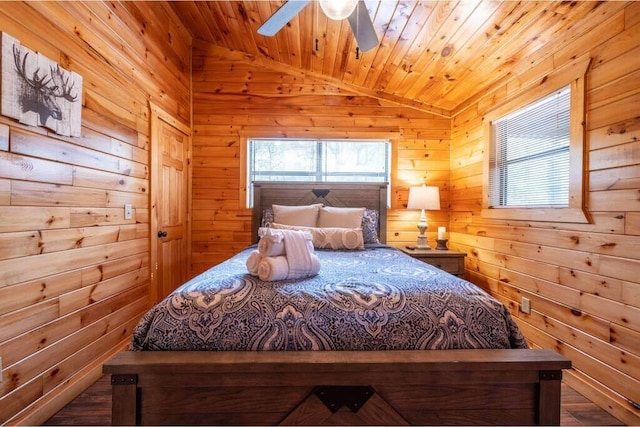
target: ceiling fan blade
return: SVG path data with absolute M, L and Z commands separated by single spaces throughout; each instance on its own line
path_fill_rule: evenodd
M 261 25 L 257 30 L 258 34 L 266 36 L 273 36 L 304 8 L 312 0 L 288 0 Z
M 375 29 L 364 0 L 360 0 L 355 10 L 348 18 L 348 20 L 359 47 L 360 51 L 365 52 L 377 46 L 379 42 Z

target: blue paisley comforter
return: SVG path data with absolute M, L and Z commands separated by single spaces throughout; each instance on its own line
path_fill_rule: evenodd
M 431 349 L 526 348 L 527 343 L 505 306 L 474 285 L 406 255 L 398 250 L 387 246 L 375 245 L 363 251 L 315 251 L 321 261 L 320 275 L 307 279 L 276 282 L 264 282 L 246 273 L 245 263 L 252 247 L 187 282 L 145 314 L 134 330 L 131 349 L 136 350 L 362 350 Z

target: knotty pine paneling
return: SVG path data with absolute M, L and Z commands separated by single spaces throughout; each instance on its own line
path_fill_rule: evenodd
M 640 147 L 640 88 L 639 5 L 635 2 L 613 15 L 594 32 L 566 34 L 564 45 L 544 53 L 554 60 L 549 63 L 541 56 L 543 51 L 537 52 L 538 65 L 489 92 L 474 95 L 475 101 L 454 112 L 451 143 L 451 247 L 467 252 L 467 277 L 506 303 L 514 314 L 532 346 L 552 348 L 572 359 L 575 374 L 568 372 L 567 381 L 623 421 L 632 425 L 640 424 L 640 278 L 640 241 L 637 236 L 640 207 L 638 171 Z M 566 224 L 554 222 L 552 217 L 545 222 L 487 220 L 481 217 L 483 128 L 483 116 L 492 108 L 508 99 L 510 95 L 585 53 L 594 58 L 587 76 L 587 201 L 593 224 Z M 531 299 L 531 315 L 518 310 L 522 296 Z M 522 64 L 514 64 L 514 70 L 536 61 L 524 58 Z
M 55 135 L 43 128 L 22 125 L 0 116 L 0 355 L 3 361 L 0 389 L 0 424 L 24 423 L 34 425 L 42 423 L 73 397 L 69 391 L 86 381 L 82 377 L 100 368 L 100 361 L 127 342 L 132 329 L 149 304 L 149 100 L 184 122 L 190 123 L 191 37 L 166 3 L 42 2 L 4 2 L 0 7 L 0 30 L 17 38 L 24 45 L 47 56 L 83 76 L 82 136 L 74 138 Z M 124 203 L 132 203 L 135 218 L 124 220 Z
M 393 144 L 393 163 L 391 193 L 391 206 L 387 228 L 387 241 L 394 246 L 414 243 L 417 236 L 416 225 L 419 213 L 405 210 L 409 187 L 425 183 L 440 186 L 443 211 L 429 213 L 430 226 L 428 233 L 433 242 L 437 226 L 448 226 L 449 218 L 445 207 L 449 204 L 450 120 L 427 113 L 354 93 L 292 70 L 290 74 L 278 67 L 270 68 L 257 65 L 248 57 L 243 58 L 234 52 L 197 41 L 194 46 L 193 89 L 193 203 L 192 272 L 198 272 L 217 264 L 251 243 L 251 211 L 246 209 L 244 195 L 245 178 L 241 174 L 241 145 L 247 137 L 388 138 Z
M 602 24 L 611 27 L 625 25 L 622 21 L 611 18 L 626 6 L 623 2 L 554 1 L 536 2 L 416 2 L 381 1 L 366 3 L 381 43 L 357 57 L 352 54 L 356 47 L 347 24 L 330 20 L 313 5 L 306 6 L 274 37 L 259 36 L 256 31 L 281 4 L 277 1 L 258 1 L 244 0 L 217 2 L 173 1 L 172 6 L 188 25 L 196 39 L 249 55 L 257 61 L 265 59 L 299 70 L 327 77 L 378 98 L 398 101 L 449 117 L 448 112 L 469 101 L 477 92 L 490 90 L 515 76 L 525 77 L 533 63 L 545 62 L 551 69 L 555 60 L 562 62 L 575 54 L 567 45 L 568 38 L 592 31 L 595 36 L 607 37 L 593 29 Z M 583 50 L 590 46 L 573 43 L 571 48 Z M 549 56 L 549 51 L 557 52 L 555 59 Z

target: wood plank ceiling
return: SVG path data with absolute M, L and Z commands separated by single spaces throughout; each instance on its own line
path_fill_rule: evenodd
M 381 43 L 375 48 L 356 57 L 356 46 L 348 21 L 334 21 L 326 18 L 315 1 L 306 6 L 294 19 L 273 37 L 257 35 L 257 29 L 284 1 L 259 1 L 179 1 L 170 3 L 174 10 L 196 39 L 238 51 L 322 78 L 337 85 L 370 95 L 448 116 L 471 101 L 472 96 L 485 92 L 517 74 L 527 72 L 521 67 L 537 65 L 572 39 L 592 30 L 610 16 L 616 2 L 570 1 L 413 1 L 367 0 L 366 4 Z M 318 51 L 314 50 L 318 38 Z

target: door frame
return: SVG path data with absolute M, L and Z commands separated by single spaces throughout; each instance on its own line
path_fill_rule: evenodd
M 150 286 L 149 297 L 150 305 L 156 304 L 158 297 L 158 249 L 159 241 L 157 236 L 158 230 L 158 198 L 162 196 L 157 190 L 160 186 L 160 171 L 158 167 L 161 155 L 161 151 L 158 141 L 158 129 L 160 122 L 164 122 L 184 133 L 187 137 L 187 146 L 185 156 L 187 165 L 186 180 L 186 211 L 186 264 L 187 271 L 189 278 L 191 274 L 191 223 L 192 201 L 192 167 L 191 163 L 192 141 L 191 127 L 174 117 L 152 102 L 149 102 L 150 118 L 150 167 L 150 202 L 150 232 L 149 236 L 150 242 Z

